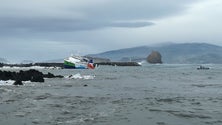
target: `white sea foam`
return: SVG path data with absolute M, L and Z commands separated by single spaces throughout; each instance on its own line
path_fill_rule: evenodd
M 5 80 L 0 80 L 0 85 L 14 85 L 12 84 L 16 81 L 12 80 L 8 80 L 4 81 Z
M 8 66 L 4 66 L 0 68 L 1 69 L 62 69 L 59 67 L 48 67 L 38 66 L 24 67 L 18 67 L 14 66 L 12 67 Z
M 5 80 L 0 80 L 0 86 L 2 86 L 13 85 L 15 81 L 16 80 L 7 80 L 3 81 Z M 22 81 L 24 84 L 31 83 L 31 81 Z
M 139 62 L 137 62 L 138 64 L 142 66 L 143 65 L 147 63 L 144 59 L 143 61 Z
M 96 77 L 93 75 L 82 75 L 79 73 L 77 73 L 77 74 L 65 76 L 66 79 L 93 79 Z
M 32 83 L 30 80 L 28 81 L 21 81 L 25 84 L 30 83 Z
M 8 66 L 4 66 L 0 68 L 3 69 L 19 69 L 21 67 L 12 67 Z

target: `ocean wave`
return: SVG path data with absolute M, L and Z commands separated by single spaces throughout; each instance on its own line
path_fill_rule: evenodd
M 8 80 L 4 81 L 5 80 L 0 80 L 0 85 L 14 85 L 12 84 L 16 81 L 12 80 Z
M 94 79 L 95 77 L 95 75 L 82 75 L 79 73 L 77 73 L 77 74 L 65 76 L 66 79 Z
M 15 81 L 16 80 L 0 80 L 0 86 L 2 86 L 13 85 Z M 31 81 L 22 81 L 24 84 L 31 83 Z
M 37 66 L 24 67 L 12 66 L 14 67 L 8 66 L 4 66 L 0 68 L 1 69 L 7 69 L 5 70 L 10 69 L 61 69 L 61 67 L 51 67 Z

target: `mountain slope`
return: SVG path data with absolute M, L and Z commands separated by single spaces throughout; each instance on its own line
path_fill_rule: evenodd
M 166 46 L 158 48 L 155 48 L 162 54 L 163 60 L 164 62 L 169 63 L 222 63 L 222 47 L 214 45 L 203 43 L 185 43 L 183 44 L 173 44 Z
M 151 47 L 147 46 L 143 46 L 131 48 L 117 50 L 109 51 L 102 53 L 89 55 L 95 57 L 108 58 L 112 60 L 113 61 L 119 61 L 125 59 L 124 62 L 128 59 L 137 60 L 144 60 L 152 51 L 153 50 L 161 52 L 163 63 L 189 63 L 187 64 L 194 63 L 222 63 L 222 47 L 220 46 L 213 45 L 204 43 L 184 43 L 182 44 L 170 44 L 161 46 Z
M 117 50 L 109 51 L 102 53 L 96 54 L 92 54 L 89 56 L 95 57 L 108 58 L 112 60 L 113 61 L 118 61 L 125 57 L 128 58 L 128 57 L 133 58 L 146 58 L 148 55 L 152 50 L 152 49 L 146 46 L 142 46 L 140 47 L 130 48 Z

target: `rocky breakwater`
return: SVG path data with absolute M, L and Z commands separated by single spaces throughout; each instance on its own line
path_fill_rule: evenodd
M 32 69 L 25 71 L 21 70 L 18 72 L 4 71 L 0 71 L 0 80 L 5 80 L 3 81 L 10 80 L 15 80 L 14 85 L 23 85 L 22 81 L 40 82 L 44 82 L 44 78 L 62 78 L 64 77 L 59 75 L 57 76 L 56 76 L 53 74 L 52 73 L 44 74 L 41 72 L 37 70 Z
M 99 63 L 93 63 L 96 65 L 105 65 L 118 66 L 142 66 L 136 62 L 101 62 Z

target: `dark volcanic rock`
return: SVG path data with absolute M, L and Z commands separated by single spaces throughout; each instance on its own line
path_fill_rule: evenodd
M 17 73 L 17 80 L 26 81 L 30 80 L 32 82 L 44 82 L 44 77 L 42 76 L 44 76 L 42 72 L 32 69 L 31 69 L 27 71 L 22 71 L 21 69 L 19 73 Z
M 161 57 L 162 58 L 161 54 L 157 51 L 152 51 L 152 53 L 147 57 L 147 61 L 152 64 L 161 63 L 162 63 Z
M 63 76 L 59 75 L 55 75 L 51 73 L 48 72 L 48 74 L 44 74 L 44 78 L 63 78 Z
M 55 75 L 50 73 L 46 74 L 43 74 L 42 72 L 32 69 L 25 71 L 20 70 L 19 72 L 1 71 L 0 72 L 0 80 L 15 80 L 14 86 L 15 85 L 20 85 L 24 84 L 20 81 L 24 81 L 39 82 L 44 82 L 44 78 L 55 78 L 55 77 L 59 78 L 63 78 L 63 76 L 57 75 L 59 76 L 55 76 Z
M 56 76 L 53 74 L 48 72 L 48 74 L 44 74 L 44 77 L 47 78 L 54 78 Z
M 17 80 L 12 84 L 15 85 L 23 85 L 22 81 Z
M 14 80 L 16 79 L 16 73 L 14 72 L 4 71 L 0 71 L 0 80 L 11 80 L 9 79 Z

